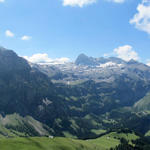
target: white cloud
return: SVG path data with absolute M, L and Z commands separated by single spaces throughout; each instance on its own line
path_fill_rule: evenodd
M 126 1 L 124 0 L 106 0 L 108 1 L 116 3 L 124 3 Z
M 70 59 L 65 57 L 61 57 L 63 58 L 57 58 L 52 61 L 52 63 L 61 64 L 63 64 L 70 61 Z
M 24 56 L 24 58 L 33 63 L 47 63 L 52 61 L 48 56 L 48 54 L 44 53 L 43 54 L 39 53 L 35 54 L 30 57 L 26 56 Z
M 150 59 L 146 61 L 148 62 L 146 63 L 149 67 L 150 65 Z
M 14 33 L 9 30 L 6 30 L 5 35 L 8 37 L 14 37 Z
M 143 0 L 142 3 L 140 3 L 137 7 L 137 11 L 138 11 L 130 21 L 130 24 L 134 24 L 137 29 L 147 32 L 149 35 L 150 33 L 150 1 L 148 0 Z
M 128 61 L 132 59 L 135 60 L 139 60 L 139 57 L 137 53 L 133 50 L 132 46 L 128 45 L 123 45 L 125 46 L 121 46 L 115 49 L 114 48 L 114 52 L 117 56 L 118 57 L 126 61 Z
M 63 5 L 65 6 L 69 6 L 76 7 L 74 6 L 82 7 L 86 5 L 92 4 L 96 2 L 98 0 L 63 0 Z
M 114 52 L 108 52 L 110 53 L 105 53 L 104 52 L 103 57 L 108 58 L 106 57 L 110 57 L 114 55 Z
M 0 3 L 5 2 L 5 0 L 0 0 Z
M 63 57 L 61 58 L 53 59 L 49 58 L 48 54 L 44 53 L 38 53 L 31 56 L 32 57 L 24 56 L 25 60 L 26 59 L 30 62 L 34 63 L 47 64 L 63 64 L 70 61 L 70 59 L 68 58 Z
M 106 53 L 105 54 L 104 52 L 103 57 L 109 57 L 110 55 Z
M 21 37 L 21 41 L 22 40 L 26 41 L 31 39 L 33 37 L 25 35 Z

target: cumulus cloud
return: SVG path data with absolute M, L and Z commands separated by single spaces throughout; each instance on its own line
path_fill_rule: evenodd
M 5 2 L 5 0 L 0 0 L 0 4 L 1 3 Z
M 139 61 L 139 57 L 137 53 L 133 50 L 132 46 L 128 45 L 123 45 L 125 46 L 121 46 L 115 49 L 114 48 L 114 52 L 117 56 L 118 57 L 126 61 L 128 61 L 132 59 L 137 61 L 138 59 Z
M 143 31 L 148 32 L 146 33 L 150 34 L 150 1 L 148 0 L 143 0 L 142 3 L 140 3 L 137 7 L 137 12 L 134 16 L 130 21 L 130 25 L 131 24 L 135 25 L 136 28 Z
M 108 1 L 116 3 L 124 3 L 126 1 L 124 0 L 106 0 Z
M 26 59 L 30 62 L 34 63 L 43 64 L 63 64 L 70 61 L 70 59 L 68 58 L 62 57 L 64 58 L 59 58 L 53 59 L 49 58 L 48 54 L 44 53 L 38 53 L 31 56 L 32 57 L 24 56 L 25 60 Z
M 65 57 L 61 57 L 63 58 L 57 58 L 52 61 L 54 63 L 59 64 L 63 64 L 70 61 L 70 59 Z
M 25 35 L 21 37 L 21 40 L 27 41 L 31 39 L 33 37 Z
M 110 57 L 114 55 L 114 52 L 109 52 L 111 53 L 105 53 L 104 52 L 103 57 L 107 57 L 105 58 Z
M 64 6 L 68 6 L 75 7 L 75 6 L 82 7 L 86 5 L 92 4 L 96 2 L 98 0 L 63 0 L 63 4 Z
M 14 37 L 14 33 L 9 30 L 6 30 L 5 35 L 8 37 Z
M 146 61 L 148 62 L 146 63 L 149 67 L 150 65 L 150 59 Z
M 43 54 L 39 53 L 35 54 L 31 56 L 32 57 L 24 56 L 24 58 L 33 63 L 48 63 L 52 61 L 48 56 L 48 54 L 44 53 Z

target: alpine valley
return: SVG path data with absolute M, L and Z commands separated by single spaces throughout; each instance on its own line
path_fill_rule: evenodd
M 14 52 L 1 47 L 0 50 L 0 145 L 2 146 L 2 150 L 59 150 L 89 150 L 122 149 L 126 147 L 130 150 L 135 149 L 139 150 L 150 149 L 150 143 L 149 139 L 150 135 L 150 67 L 142 63 L 132 60 L 127 62 L 119 58 L 114 57 L 106 58 L 101 57 L 97 58 L 89 57 L 84 54 L 79 55 L 75 62 L 69 62 L 61 64 L 55 63 L 44 63 L 34 64 L 19 56 Z M 13 144 L 18 142 L 18 145 Z

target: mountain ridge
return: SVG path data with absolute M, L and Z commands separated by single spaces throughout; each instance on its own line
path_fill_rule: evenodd
M 63 64 L 61 65 L 34 65 L 33 63 L 32 67 L 35 68 L 49 76 L 51 79 L 57 82 L 68 83 L 68 82 L 72 83 L 84 81 L 91 79 L 97 82 L 113 82 L 117 76 L 120 77 L 124 75 L 134 79 L 141 80 L 150 80 L 148 74 L 149 76 L 150 71 L 150 67 L 142 63 L 132 60 L 131 60 L 127 62 L 119 58 L 112 57 L 108 58 L 102 58 L 104 57 L 99 58 L 95 58 L 86 56 L 85 54 L 80 54 L 77 58 L 75 62 Z
M 108 62 L 112 62 L 120 64 L 118 63 L 122 64 L 121 63 L 123 64 L 127 62 L 121 59 L 116 57 L 107 57 L 109 58 L 101 57 L 96 58 L 92 57 L 89 57 L 86 55 L 82 53 L 82 54 L 79 55 L 75 61 L 76 66 L 77 65 L 81 65 L 94 66 L 107 63 Z

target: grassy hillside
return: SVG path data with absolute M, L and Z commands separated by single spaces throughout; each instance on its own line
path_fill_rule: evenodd
M 150 92 L 148 92 L 147 95 L 136 103 L 135 104 L 134 106 L 135 110 L 140 111 L 146 110 L 150 110 Z
M 109 149 L 112 147 L 114 147 L 120 143 L 120 138 L 124 137 L 125 138 L 131 142 L 131 140 L 135 140 L 138 138 L 135 134 L 131 133 L 126 134 L 124 133 L 119 133 L 113 132 L 108 134 L 107 134 L 99 138 L 90 140 L 77 140 L 69 138 L 64 138 L 56 137 L 52 139 L 50 138 L 44 137 L 38 138 L 40 137 L 26 138 L 1 138 L 0 141 L 1 149 L 4 150 L 104 150 Z
M 101 147 L 100 148 L 105 150 L 106 149 L 110 149 L 108 148 L 114 147 L 120 143 L 120 139 L 123 138 L 124 138 L 132 144 L 132 142 L 130 141 L 138 139 L 138 136 L 134 135 L 136 134 L 130 133 L 126 133 L 128 134 L 122 133 L 111 132 L 111 133 L 105 135 L 99 138 L 93 140 L 89 140 L 90 143 L 93 144 L 97 145 L 97 147 Z
M 45 125 L 36 120 L 29 116 L 23 117 L 22 117 L 18 114 L 10 114 L 12 115 L 7 115 L 4 117 L 0 115 L 0 137 L 17 137 L 34 136 L 40 136 L 51 135 L 51 129 L 49 128 Z

